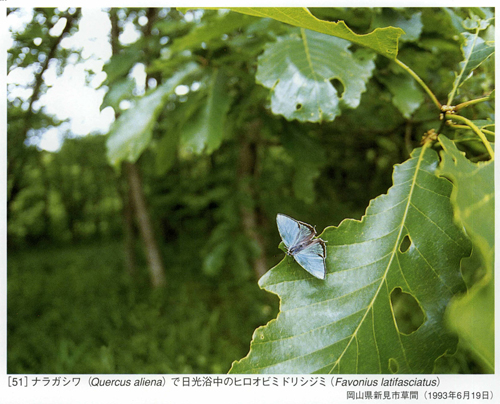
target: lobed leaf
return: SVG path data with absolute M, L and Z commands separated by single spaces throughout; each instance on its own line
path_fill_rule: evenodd
M 444 311 L 451 297 L 464 287 L 459 271 L 461 258 L 470 255 L 470 242 L 454 223 L 450 199 L 452 186 L 450 182 L 435 175 L 438 162 L 437 153 L 425 146 L 415 150 L 408 161 L 394 168 L 394 184 L 385 195 L 380 196 L 372 201 L 361 221 L 345 220 L 337 227 L 327 227 L 320 237 L 327 242 L 327 275 L 324 281 L 316 279 L 305 272 L 289 256 L 262 277 L 259 283 L 261 287 L 280 296 L 281 302 L 279 317 L 254 332 L 249 355 L 233 363 L 230 373 L 432 373 L 435 359 L 456 347 L 456 340 L 444 326 Z M 406 334 L 399 330 L 390 296 L 396 291 L 411 295 L 422 309 L 424 321 L 416 331 Z
M 259 58 L 256 80 L 264 86 L 271 89 L 271 108 L 273 113 L 282 115 L 289 120 L 296 119 L 303 121 L 318 122 L 323 120 L 332 121 L 340 112 L 340 103 L 353 108 L 359 105 L 362 92 L 366 91 L 366 83 L 371 76 L 375 66 L 372 56 L 363 60 L 355 57 L 348 49 L 350 45 L 348 41 L 307 30 L 301 30 L 301 35 L 291 35 L 284 37 L 280 37 L 276 43 L 270 44 Z M 344 88 L 343 94 L 338 94 L 336 89 L 330 81 L 334 79 L 338 80 Z
M 250 7 L 238 7 L 230 9 L 237 12 L 259 17 L 263 17 L 272 18 L 291 25 L 344 39 L 371 49 L 380 54 L 391 59 L 396 59 L 398 51 L 398 39 L 405 32 L 401 29 L 392 27 L 382 28 L 378 28 L 368 34 L 362 35 L 355 34 L 343 21 L 334 22 L 324 21 L 313 16 L 307 8 L 289 7 L 264 7 L 260 8 Z
M 441 135 L 439 140 L 444 150 L 441 154 L 442 162 L 437 173 L 449 179 L 455 186 L 452 198 L 457 223 L 464 226 L 475 247 L 479 249 L 485 263 L 489 268 L 493 268 L 494 241 L 494 198 L 494 166 L 493 161 L 474 163 L 468 160 L 463 152 L 459 151 L 451 140 Z
M 454 190 L 451 196 L 457 223 L 464 226 L 475 248 L 479 252 L 486 274 L 482 280 L 473 286 L 466 295 L 455 298 L 452 302 L 447 313 L 450 326 L 458 333 L 465 343 L 480 360 L 488 371 L 494 372 L 494 282 L 493 278 L 494 262 L 494 166 L 493 161 L 473 163 L 466 158 L 464 154 L 458 150 L 452 141 L 441 135 L 439 140 L 443 148 L 441 154 L 442 162 L 437 173 L 453 182 Z

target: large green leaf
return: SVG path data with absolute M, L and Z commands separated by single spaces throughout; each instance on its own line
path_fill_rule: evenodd
M 467 159 L 464 153 L 459 151 L 451 140 L 441 135 L 439 140 L 444 150 L 441 154 L 442 161 L 437 174 L 444 176 L 454 183 L 455 187 L 452 197 L 457 222 L 464 226 L 475 247 L 479 249 L 485 265 L 492 269 L 493 265 L 494 245 L 494 165 L 493 161 L 474 163 Z
M 254 332 L 249 354 L 241 360 L 233 363 L 231 373 L 432 373 L 435 358 L 456 347 L 456 339 L 444 328 L 443 313 L 451 297 L 464 287 L 459 270 L 461 258 L 470 254 L 470 242 L 454 223 L 450 199 L 452 187 L 450 182 L 435 175 L 438 159 L 436 152 L 426 147 L 415 150 L 408 161 L 395 167 L 394 184 L 386 195 L 382 195 L 372 201 L 361 221 L 345 220 L 337 227 L 328 227 L 321 236 L 327 243 L 327 275 L 324 281 L 313 278 L 288 257 L 262 277 L 259 283 L 263 288 L 280 296 L 281 301 L 280 312 L 277 318 Z M 424 321 L 416 331 L 406 335 L 399 331 L 391 301 L 391 292 L 400 290 L 416 299 L 424 315 Z
M 190 149 L 193 152 L 198 154 L 204 151 L 211 153 L 219 147 L 223 139 L 226 116 L 230 106 L 231 99 L 226 87 L 226 77 L 224 73 L 221 69 L 215 69 L 212 74 L 208 87 L 208 96 L 205 104 L 199 114 L 185 124 L 182 129 L 181 140 L 182 147 Z
M 173 93 L 176 87 L 189 75 L 196 71 L 198 67 L 195 63 L 190 63 L 180 70 L 162 85 L 157 88 L 137 101 L 135 105 L 126 111 L 116 120 L 112 126 L 106 143 L 107 149 L 107 157 L 111 164 L 117 166 L 124 160 L 135 162 L 148 145 L 152 137 L 152 133 L 156 120 L 164 105 L 168 96 Z
M 375 66 L 371 56 L 363 59 L 355 57 L 348 49 L 350 43 L 344 40 L 312 31 L 301 29 L 299 35 L 294 34 L 279 38 L 277 42 L 270 44 L 259 58 L 256 80 L 266 87 L 271 89 L 271 106 L 273 113 L 284 115 L 288 120 L 296 119 L 303 121 L 317 122 L 323 120 L 332 121 L 340 112 L 340 103 L 353 108 L 359 105 L 362 92 L 366 91 L 366 83 L 370 77 Z M 330 81 L 337 78 L 344 88 L 341 98 L 336 89 Z
M 487 371 L 493 372 L 494 368 L 494 279 L 493 275 L 494 255 L 494 168 L 493 161 L 473 163 L 466 158 L 464 154 L 458 150 L 452 141 L 441 135 L 439 139 L 444 150 L 441 154 L 442 160 L 438 173 L 451 180 L 455 186 L 452 195 L 456 221 L 464 226 L 473 243 L 474 248 L 479 252 L 485 271 L 485 276 L 477 283 L 473 285 L 466 295 L 455 298 L 452 302 L 447 313 L 450 326 L 457 332 L 464 342 L 481 361 Z
M 307 8 L 289 7 L 266 7 L 262 8 L 248 7 L 239 7 L 230 9 L 237 12 L 260 17 L 269 17 L 288 24 L 344 39 L 371 49 L 380 54 L 391 59 L 396 59 L 398 51 L 398 39 L 404 32 L 402 29 L 393 27 L 379 28 L 368 34 L 362 35 L 355 34 L 343 21 L 331 22 L 320 20 L 313 16 Z

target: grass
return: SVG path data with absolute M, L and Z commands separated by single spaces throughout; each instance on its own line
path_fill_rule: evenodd
M 255 280 L 240 281 L 229 273 L 217 278 L 210 278 L 202 274 L 201 268 L 183 266 L 181 257 L 166 258 L 168 286 L 157 290 L 151 290 L 146 267 L 138 268 L 138 274 L 132 277 L 125 272 L 120 243 L 24 251 L 8 254 L 8 280 L 7 367 L 9 373 L 62 374 L 123 373 L 226 373 L 234 360 L 239 359 L 247 354 L 253 330 L 276 316 L 278 303 L 275 297 L 259 289 Z

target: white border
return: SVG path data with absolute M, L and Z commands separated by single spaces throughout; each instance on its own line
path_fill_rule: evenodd
M 72 388 L 53 387 L 27 388 L 9 388 L 6 372 L 6 178 L 6 80 L 5 72 L 0 78 L 0 107 L 1 111 L 0 126 L 0 147 L 1 155 L 0 162 L 2 202 L 0 206 L 0 267 L 1 271 L 0 292 L 0 316 L 2 325 L 0 333 L 0 360 L 1 364 L 0 381 L 0 403 L 10 404 L 19 403 L 53 404 L 62 403 L 206 403 L 331 403 L 340 403 L 347 402 L 345 389 L 329 387 L 316 388 L 312 387 L 297 388 L 273 387 L 210 387 L 173 388 L 167 381 L 167 387 L 145 387 L 141 388 L 109 387 L 93 388 L 85 384 L 90 375 L 57 375 L 70 378 L 77 376 L 81 378 L 80 386 Z M 167 7 L 164 1 L 149 1 L 145 2 L 108 0 L 96 1 L 68 1 L 0 0 L 0 63 L 6 73 L 6 39 L 8 34 L 5 13 L 5 7 L 94 7 L 98 8 L 111 7 Z M 294 0 L 286 2 L 273 2 L 273 6 L 358 7 L 462 7 L 471 6 L 471 2 L 459 1 L 443 1 L 438 4 L 434 1 L 407 2 L 387 1 L 378 2 L 354 0 L 350 1 L 330 2 L 325 1 L 307 2 Z M 493 391 L 494 396 L 492 402 L 498 402 L 500 398 L 497 375 L 459 375 L 447 376 L 439 375 L 441 391 L 452 390 Z M 205 1 L 189 1 L 189 7 L 217 6 L 222 7 L 234 6 L 236 2 Z M 125 378 L 137 379 L 141 375 L 102 375 L 102 379 Z M 269 7 L 269 1 L 252 1 L 251 6 L 258 7 Z M 489 0 L 481 2 L 480 6 L 495 6 L 497 2 Z M 181 2 L 175 2 L 170 6 L 186 6 Z M 463 402 L 485 402 L 485 400 L 464 400 Z M 164 375 L 170 382 L 175 375 Z M 364 375 L 358 375 L 351 378 L 364 379 Z M 415 399 L 397 402 L 416 402 Z M 146 376 L 151 379 L 156 378 L 153 374 Z M 36 375 L 40 378 L 53 375 Z M 496 366 L 498 369 L 498 355 L 496 355 Z M 442 402 L 451 402 L 451 400 L 435 400 Z M 422 397 L 418 402 L 428 401 Z M 499 284 L 497 279 L 496 285 L 497 291 Z M 498 179 L 498 169 L 495 174 Z M 373 376 L 378 379 L 383 376 Z

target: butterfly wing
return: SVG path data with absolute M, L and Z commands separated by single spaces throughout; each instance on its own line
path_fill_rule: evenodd
M 298 264 L 302 266 L 304 269 L 317 278 L 321 279 L 325 279 L 326 273 L 326 265 L 325 261 L 326 255 L 326 249 L 324 241 L 320 239 L 315 239 L 309 245 L 293 255 Z
M 315 231 L 313 227 L 305 223 L 295 220 L 288 216 L 281 214 L 277 214 L 277 224 L 280 235 L 284 243 L 288 250 L 299 244 L 311 239 L 315 235 Z

